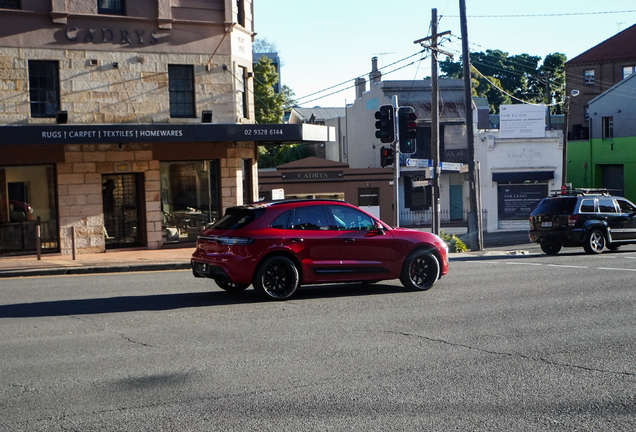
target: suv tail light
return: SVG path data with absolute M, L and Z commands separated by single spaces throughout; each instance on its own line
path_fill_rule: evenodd
M 570 227 L 574 227 L 576 224 L 578 217 L 578 215 L 568 215 L 567 220 L 568 218 L 568 226 Z

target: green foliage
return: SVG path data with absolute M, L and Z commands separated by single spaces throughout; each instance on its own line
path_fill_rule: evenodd
M 537 103 L 559 103 L 563 101 L 565 67 L 566 55 L 556 53 L 547 55 L 540 66 L 541 57 L 524 54 L 511 56 L 507 53 L 499 50 L 488 50 L 484 52 L 470 53 L 471 65 L 488 79 L 473 71 L 473 95 L 488 98 L 491 113 L 497 113 L 501 104 L 508 104 L 512 102 L 512 98 L 505 93 L 526 102 Z M 443 77 L 454 78 L 463 78 L 462 59 L 455 63 L 448 58 L 439 64 Z M 550 82 L 550 95 L 546 101 L 547 85 L 548 78 Z M 553 108 L 553 113 L 562 113 L 561 107 L 557 106 Z M 503 89 L 506 93 L 501 92 L 497 87 Z
M 283 105 L 285 101 L 284 95 L 275 93 L 273 86 L 278 83 L 279 77 L 277 72 L 270 59 L 266 56 L 262 56 L 254 66 L 254 94 L 255 114 L 257 123 L 262 124 L 274 124 L 282 122 L 283 112 Z
M 272 168 L 287 163 L 302 159 L 311 156 L 310 152 L 305 145 L 299 144 L 281 144 L 283 145 L 265 146 L 259 146 L 258 151 L 259 152 L 258 161 L 259 168 Z
M 451 235 L 447 234 L 442 230 L 440 236 L 444 242 L 448 244 L 449 248 L 449 252 L 454 253 L 459 253 L 467 251 L 467 246 L 454 234 Z

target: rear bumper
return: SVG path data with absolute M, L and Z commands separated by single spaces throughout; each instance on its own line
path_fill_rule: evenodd
M 564 246 L 580 246 L 584 243 L 587 233 L 585 230 L 578 228 L 574 229 L 559 231 L 553 231 L 531 230 L 528 233 L 530 241 L 537 243 L 556 243 L 561 244 Z

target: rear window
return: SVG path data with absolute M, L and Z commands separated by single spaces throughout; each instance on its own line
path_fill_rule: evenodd
M 244 227 L 260 216 L 263 212 L 259 212 L 249 209 L 228 209 L 225 215 L 210 227 L 213 229 L 232 230 L 240 229 Z
M 532 213 L 532 215 L 545 214 L 571 214 L 577 201 L 577 198 L 547 198 L 542 200 Z

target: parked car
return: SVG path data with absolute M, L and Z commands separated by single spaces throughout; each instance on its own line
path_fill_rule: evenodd
M 576 189 L 574 190 L 555 191 L 550 197 L 542 199 L 530 216 L 530 224 L 529 237 L 532 242 L 539 243 L 543 252 L 549 255 L 555 255 L 564 247 L 583 247 L 586 253 L 601 253 L 606 246 L 610 250 L 616 250 L 623 244 L 636 244 L 636 206 L 625 198 L 612 196 L 604 189 Z
M 230 291 L 242 291 L 252 284 L 257 292 L 266 299 L 281 300 L 290 298 L 301 284 L 356 282 L 373 282 L 399 278 L 405 287 L 414 290 L 427 290 L 443 275 L 448 273 L 447 245 L 441 238 L 431 233 L 402 228 L 393 228 L 356 207 L 342 201 L 328 200 L 294 200 L 230 207 L 224 216 L 200 234 L 191 262 L 194 277 L 212 278 L 220 288 Z

